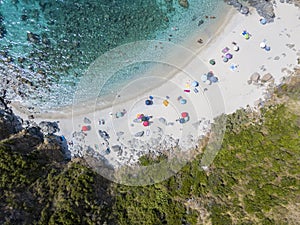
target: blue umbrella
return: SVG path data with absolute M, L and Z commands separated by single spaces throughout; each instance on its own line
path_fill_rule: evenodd
M 193 81 L 192 84 L 193 87 L 196 87 L 200 84 L 196 81 Z
M 260 19 L 260 23 L 263 25 L 264 25 L 268 22 L 267 21 L 265 18 L 261 18 L 263 19 Z
M 210 79 L 213 83 L 216 83 L 218 80 L 218 78 L 214 76 Z
M 201 79 L 204 83 L 207 79 L 207 75 L 205 74 L 201 76 Z
M 186 104 L 187 102 L 187 100 L 185 99 L 181 99 L 180 102 L 182 104 Z
M 270 51 L 270 46 L 266 46 L 265 49 L 266 51 Z
M 154 103 L 150 100 L 146 100 L 145 103 L 147 105 L 152 105 Z
M 181 124 L 184 123 L 185 123 L 185 119 L 184 118 L 180 118 L 179 121 Z

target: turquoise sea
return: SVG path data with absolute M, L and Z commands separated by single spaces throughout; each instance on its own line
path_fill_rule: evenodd
M 16 67 L 17 73 L 1 74 L 1 76 L 20 76 L 29 80 L 31 84 L 23 87 L 24 101 L 29 105 L 37 106 L 42 109 L 47 109 L 71 104 L 76 85 L 91 63 L 102 54 L 121 45 L 141 40 L 153 40 L 166 41 L 178 44 L 183 43 L 193 32 L 206 29 L 211 23 L 205 16 L 218 16 L 224 6 L 224 2 L 220 0 L 189 0 L 189 7 L 185 8 L 179 5 L 177 0 L 89 0 L 0 0 L 0 33 L 0 47 L 2 53 L 11 56 L 12 62 Z M 113 89 L 118 89 L 120 85 L 130 81 L 134 76 L 147 70 L 153 65 L 149 62 L 130 66 L 119 71 L 104 90 L 102 94 L 113 92 Z M 6 65 L 0 62 L 2 67 Z

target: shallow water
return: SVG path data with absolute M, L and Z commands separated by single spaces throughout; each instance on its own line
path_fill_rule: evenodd
M 92 62 L 102 54 L 118 46 L 140 40 L 155 40 L 168 41 L 179 44 L 184 42 L 188 36 L 196 30 L 204 29 L 211 23 L 205 19 L 205 15 L 217 15 L 223 3 L 221 0 L 190 0 L 188 9 L 181 7 L 176 0 L 139 1 L 135 0 L 102 0 L 98 1 L 92 0 L 62 0 L 58 1 L 46 0 L 35 1 L 31 0 L 2 0 L 0 5 L 3 18 L 2 25 L 6 31 L 4 38 L 0 39 L 0 47 L 13 57 L 14 62 L 22 71 L 22 76 L 29 77 L 35 86 L 34 90 L 23 90 L 27 95 L 27 99 L 29 103 L 44 109 L 71 104 L 73 95 L 77 84 Z M 141 62 L 128 66 L 117 73 L 103 88 L 102 95 L 108 94 L 130 80 L 152 67 L 154 63 Z M 27 31 L 37 35 L 34 43 L 27 40 Z M 200 19 L 205 22 L 198 26 Z M 39 79 L 35 79 L 35 74 L 39 74 Z

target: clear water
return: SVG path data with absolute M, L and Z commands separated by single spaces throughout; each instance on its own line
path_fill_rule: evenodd
M 146 1 L 134 0 L 55 0 L 1 0 L 0 5 L 0 11 L 3 18 L 1 25 L 5 30 L 4 37 L 0 39 L 1 50 L 8 52 L 17 68 L 22 71 L 20 76 L 27 78 L 32 81 L 33 87 L 24 88 L 23 92 L 27 94 L 27 103 L 35 105 L 42 109 L 49 109 L 54 107 L 67 105 L 72 103 L 72 98 L 76 85 L 91 63 L 102 54 L 120 45 L 140 40 L 153 40 L 170 41 L 174 43 L 181 43 L 195 30 L 203 29 L 209 25 L 208 21 L 204 19 L 206 15 L 216 15 L 223 3 L 223 0 L 189 0 L 189 8 L 185 9 L 179 5 L 177 0 L 150 0 Z M 138 65 L 134 64 L 120 71 L 109 82 L 102 94 L 108 93 L 127 82 L 137 74 L 147 70 L 153 65 L 149 63 L 142 63 Z M 27 31 L 37 35 L 36 44 L 27 40 Z M 198 23 L 202 18 L 205 23 L 198 27 Z M 10 72 L 9 76 L 16 76 Z

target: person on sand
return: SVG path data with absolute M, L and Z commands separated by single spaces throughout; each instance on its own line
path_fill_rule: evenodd
M 196 41 L 200 44 L 204 43 L 203 42 L 203 40 L 200 38 L 200 39 Z

